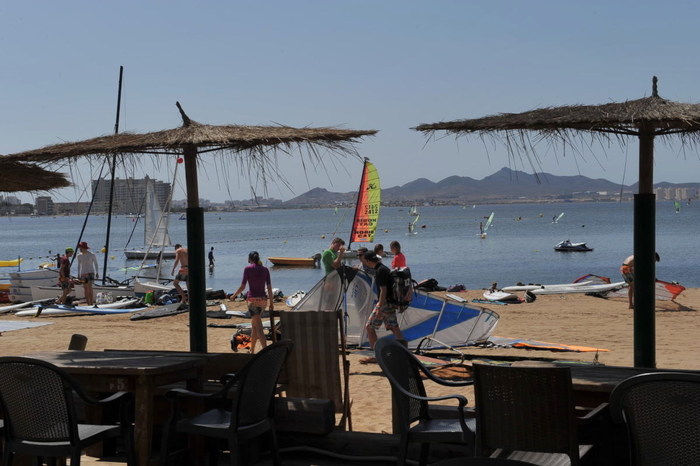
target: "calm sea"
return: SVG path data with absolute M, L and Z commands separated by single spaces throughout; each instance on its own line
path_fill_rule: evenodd
M 633 207 L 631 203 L 563 203 L 565 204 L 489 205 L 438 207 L 419 206 L 418 235 L 407 236 L 408 208 L 382 208 L 375 242 L 384 244 L 386 249 L 392 240 L 400 241 L 415 279 L 436 278 L 442 287 L 461 283 L 469 289 L 487 288 L 494 281 L 503 287 L 517 282 L 550 284 L 570 282 L 583 275 L 592 273 L 620 280 L 619 266 L 633 249 Z M 230 213 L 205 213 L 206 250 L 214 247 L 216 266 L 213 272 L 207 271 L 208 286 L 232 292 L 239 285 L 249 251 L 258 250 L 262 259 L 271 256 L 308 257 L 327 248 L 334 234 L 348 239 L 353 210 L 312 209 Z M 662 260 L 657 265 L 657 278 L 669 281 L 676 281 L 687 287 L 700 287 L 700 252 L 697 246 L 697 233 L 700 229 L 700 203 L 683 204 L 681 213 L 676 214 L 672 202 L 658 202 L 657 207 L 657 248 Z M 84 216 L 59 217 L 0 218 L 1 260 L 23 257 L 22 270 L 34 268 L 52 254 L 75 245 L 83 225 Z M 108 269 L 113 278 L 123 280 L 135 272 L 116 270 L 138 265 L 138 261 L 126 261 L 123 254 L 129 236 L 134 233 L 128 248 L 143 247 L 143 224 L 120 216 L 113 218 Z M 288 295 L 298 290 L 309 290 L 323 275 L 322 269 L 271 267 L 273 285 Z M 105 242 L 106 216 L 89 217 L 84 238 L 96 252 Z M 566 239 L 576 242 L 585 242 L 595 251 L 584 253 L 562 253 L 553 251 L 554 244 Z M 172 242 L 186 243 L 186 222 L 173 215 L 169 223 Z M 478 226 L 493 210 L 495 218 L 486 238 L 480 239 Z M 554 225 L 551 218 L 563 212 L 564 216 Z M 17 270 L 4 267 L 0 272 Z M 98 253 L 101 262 L 105 255 Z

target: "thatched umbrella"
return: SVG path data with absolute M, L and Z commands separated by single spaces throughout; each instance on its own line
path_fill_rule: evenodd
M 68 187 L 70 183 L 67 179 L 64 174 L 46 170 L 37 165 L 24 163 L 13 160 L 9 160 L 5 157 L 0 157 L 0 192 L 27 192 L 46 191 Z
M 142 134 L 124 133 L 99 137 L 78 142 L 58 144 L 30 151 L 10 155 L 13 159 L 43 163 L 59 163 L 73 160 L 77 157 L 115 155 L 129 159 L 134 154 L 176 154 L 184 156 L 187 197 L 187 241 L 189 252 L 190 347 L 192 351 L 207 352 L 206 330 L 204 221 L 203 210 L 199 206 L 199 194 L 197 176 L 198 155 L 207 152 L 233 157 L 242 166 L 247 167 L 248 173 L 264 180 L 274 176 L 285 181 L 282 174 L 277 171 L 276 158 L 277 151 L 290 152 L 296 148 L 307 150 L 310 157 L 320 160 L 322 151 L 343 155 L 356 155 L 355 145 L 362 137 L 375 134 L 376 130 L 348 130 L 333 128 L 294 128 L 280 125 L 271 126 L 207 125 L 192 121 L 177 103 L 184 124 L 180 128 Z
M 446 131 L 457 136 L 488 136 L 504 144 L 511 156 L 516 154 L 530 156 L 540 139 L 573 147 L 573 140 L 580 137 L 582 133 L 595 141 L 605 142 L 616 137 L 624 145 L 624 135 L 639 138 L 639 193 L 634 196 L 634 254 L 635 258 L 634 317 L 634 366 L 655 367 L 655 325 L 654 321 L 655 275 L 655 198 L 653 191 L 654 139 L 660 137 L 668 140 L 672 137 L 679 137 L 682 144 L 696 147 L 700 141 L 700 104 L 690 104 L 674 102 L 661 98 L 657 91 L 657 78 L 653 77 L 653 95 L 637 100 L 591 106 L 577 105 L 538 109 L 517 114 L 501 114 L 474 119 L 418 125 L 414 129 L 430 136 L 439 131 Z M 529 138 L 530 131 L 539 136 L 534 140 Z

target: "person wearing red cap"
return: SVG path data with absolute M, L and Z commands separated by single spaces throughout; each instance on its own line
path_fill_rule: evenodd
M 92 284 L 97 277 L 98 279 L 98 269 L 99 265 L 96 256 L 88 250 L 90 249 L 86 242 L 82 242 L 78 244 L 81 254 L 77 256 L 78 268 L 78 276 L 80 281 L 83 285 L 85 294 L 85 298 L 88 306 L 94 305 L 94 296 Z

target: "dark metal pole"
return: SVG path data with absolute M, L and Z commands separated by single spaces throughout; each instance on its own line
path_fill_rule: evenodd
M 656 367 L 655 348 L 655 255 L 656 251 L 655 240 L 655 196 L 653 192 L 653 169 L 654 135 L 653 128 L 644 126 L 640 129 L 639 184 L 639 193 L 634 198 L 634 356 L 634 367 L 641 367 L 652 368 Z
M 199 206 L 197 172 L 197 151 L 195 146 L 189 145 L 184 148 L 184 155 L 187 201 L 187 239 L 189 270 L 188 294 L 190 322 L 190 351 L 197 352 L 207 352 L 206 301 L 205 248 L 204 216 L 203 209 Z
M 105 248 L 105 257 L 103 267 L 102 281 L 103 285 L 106 284 L 107 266 L 109 254 L 109 247 L 111 226 L 113 203 L 116 163 L 116 154 L 112 157 L 111 171 L 110 194 L 108 210 L 107 229 L 104 250 Z M 119 130 L 120 109 L 122 88 L 123 66 L 120 66 L 117 107 L 115 129 L 115 134 L 118 134 Z

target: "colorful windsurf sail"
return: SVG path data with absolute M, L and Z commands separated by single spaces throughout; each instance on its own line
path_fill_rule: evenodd
M 488 218 L 486 223 L 483 228 L 482 235 L 485 235 L 488 229 L 492 223 L 495 215 L 493 211 Z
M 350 247 L 353 242 L 373 242 L 378 222 L 380 207 L 381 188 L 378 173 L 373 164 L 369 162 L 369 159 L 365 158 L 365 160 L 355 212 L 348 248 Z

